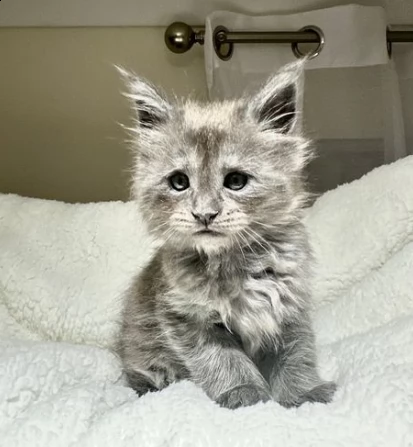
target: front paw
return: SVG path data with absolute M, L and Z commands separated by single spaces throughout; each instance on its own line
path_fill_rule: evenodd
M 225 407 L 231 409 L 235 409 L 240 407 L 244 407 L 253 405 L 259 402 L 265 402 L 271 399 L 270 393 L 266 390 L 262 388 L 258 387 L 254 385 L 241 385 L 230 390 L 220 395 L 216 401 L 220 406 Z
M 280 400 L 280 404 L 286 407 L 297 407 L 307 402 L 315 403 L 317 402 L 325 404 L 331 402 L 332 399 L 337 388 L 336 384 L 333 382 L 323 382 L 306 392 L 297 396 L 291 396 L 284 400 Z
M 301 399 L 303 399 L 301 403 L 308 402 L 313 402 L 328 403 L 332 400 L 336 390 L 338 386 L 333 382 L 323 382 L 304 394 Z

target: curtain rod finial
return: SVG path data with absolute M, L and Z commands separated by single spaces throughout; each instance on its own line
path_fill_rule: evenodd
M 174 52 L 179 54 L 184 53 L 191 49 L 194 43 L 198 43 L 202 45 L 204 42 L 204 31 L 202 30 L 197 32 L 189 25 L 182 22 L 174 22 L 166 29 L 164 37 L 166 45 L 170 51 Z

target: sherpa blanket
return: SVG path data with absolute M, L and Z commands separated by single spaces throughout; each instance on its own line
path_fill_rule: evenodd
M 317 259 L 314 283 L 314 316 L 322 375 L 337 382 L 339 387 L 333 402 L 328 405 L 306 403 L 298 409 L 286 409 L 272 402 L 232 411 L 218 407 L 199 388 L 188 382 L 177 383 L 162 391 L 139 398 L 124 385 L 118 360 L 111 352 L 122 305 L 121 297 L 131 278 L 149 259 L 153 246 L 132 203 L 105 203 L 74 205 L 0 194 L 0 445 L 6 447 L 65 446 L 134 447 L 261 446 L 304 447 L 365 446 L 384 447 L 413 446 L 413 156 L 387 166 L 380 167 L 363 178 L 325 194 L 309 210 L 306 220 Z

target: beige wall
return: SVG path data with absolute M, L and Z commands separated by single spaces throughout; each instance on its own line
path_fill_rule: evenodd
M 76 202 L 124 199 L 128 198 L 128 171 L 131 159 L 125 140 L 126 136 L 118 123 L 128 123 L 131 114 L 126 100 L 121 96 L 122 84 L 113 64 L 123 65 L 146 77 L 166 90 L 181 95 L 192 93 L 202 98 L 206 98 L 206 85 L 203 61 L 203 49 L 197 46 L 185 55 L 173 55 L 164 45 L 163 28 L 0 28 L 0 192 L 10 192 L 28 196 Z M 360 69 L 307 71 L 306 79 L 305 124 L 309 135 L 316 139 L 362 139 L 381 140 L 383 131 L 380 72 L 375 67 Z M 331 148 L 331 142 L 325 148 Z
M 62 28 L 58 29 L 26 28 L 2 28 L 0 35 L 0 192 L 10 192 L 28 196 L 77 202 L 124 199 L 128 197 L 128 168 L 130 164 L 130 155 L 124 142 L 125 134 L 117 123 L 128 123 L 129 113 L 126 100 L 119 95 L 123 87 L 113 64 L 123 65 L 146 77 L 166 90 L 181 95 L 194 93 L 203 99 L 206 95 L 202 48 L 194 49 L 185 55 L 175 56 L 165 48 L 162 28 Z

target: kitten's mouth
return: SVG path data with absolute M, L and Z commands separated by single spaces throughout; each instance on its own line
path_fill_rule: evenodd
M 200 230 L 196 232 L 195 231 L 195 235 L 200 235 L 217 236 L 223 236 L 223 234 L 219 232 L 208 229 L 202 229 L 204 230 Z

